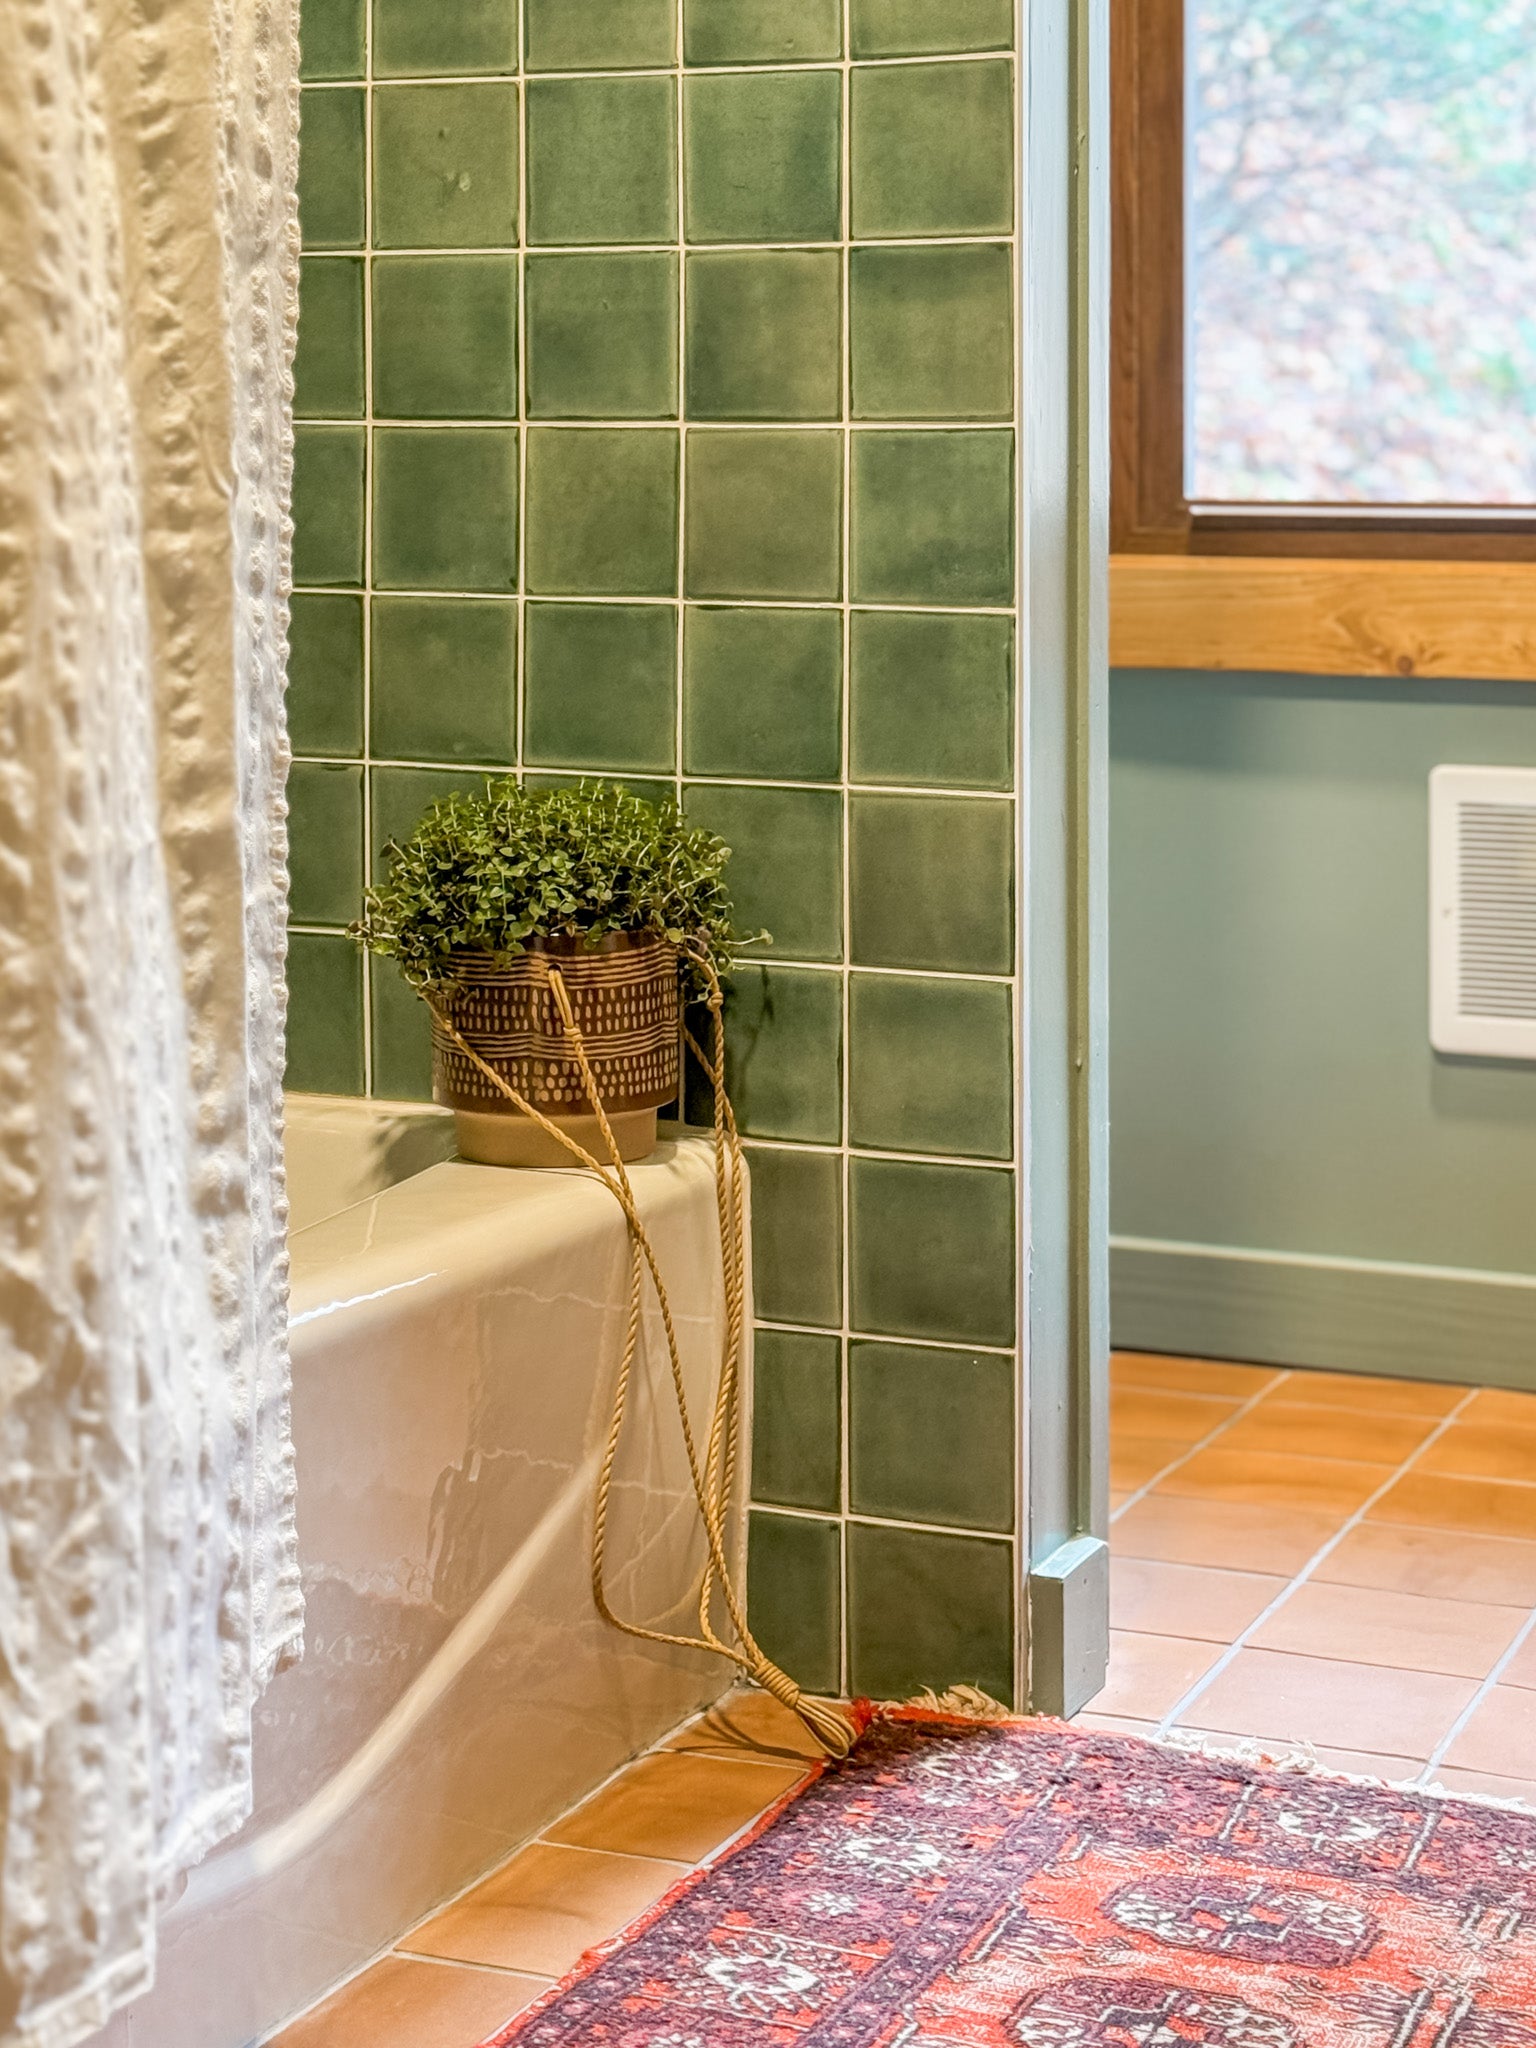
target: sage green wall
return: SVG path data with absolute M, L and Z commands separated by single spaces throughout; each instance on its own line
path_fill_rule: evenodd
M 758 1328 L 751 1605 L 765 1642 L 805 1684 L 889 1695 L 965 1680 L 1011 1697 L 1021 1574 L 1015 1530 L 1019 1140 L 1015 1125 L 1016 167 L 1013 0 L 682 0 L 437 0 L 306 0 L 293 690 L 292 1084 L 408 1098 L 429 1090 L 425 1017 L 388 968 L 366 979 L 342 930 L 388 837 L 406 831 L 432 796 L 508 770 L 541 780 L 599 772 L 672 793 L 730 842 L 742 922 L 773 932 L 772 964 L 738 974 L 732 1089 L 752 1147 Z
M 1536 687 L 1121 671 L 1112 683 L 1112 1212 L 1116 1237 L 1536 1275 L 1536 1065 L 1437 1057 L 1427 1036 L 1427 775 L 1438 762 L 1536 763 Z

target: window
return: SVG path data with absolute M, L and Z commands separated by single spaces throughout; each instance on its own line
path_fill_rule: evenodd
M 1536 0 L 1115 0 L 1115 543 L 1121 549 L 1163 552 L 1464 555 L 1536 559 Z

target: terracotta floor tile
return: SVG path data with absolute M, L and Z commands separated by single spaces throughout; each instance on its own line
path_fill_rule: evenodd
M 731 1756 L 752 1755 L 773 1761 L 820 1760 L 824 1751 L 799 1716 L 762 1691 L 752 1688 L 733 1692 L 665 1741 L 662 1748 Z
M 269 2048 L 396 2048 L 464 2048 L 489 2036 L 548 1987 L 544 1978 L 391 1957 L 381 1960 L 319 2007 L 276 2036 Z
M 1378 1416 L 1395 1415 L 1439 1419 L 1451 1413 L 1466 1397 L 1466 1387 L 1353 1374 L 1298 1370 L 1291 1374 L 1280 1397 L 1289 1402 L 1351 1409 Z
M 1423 1769 L 1423 1760 L 1373 1752 L 1331 1748 L 1304 1742 L 1287 1742 L 1272 1738 L 1252 1738 L 1190 1727 L 1178 1730 L 1179 1736 L 1194 1736 L 1210 1754 L 1240 1754 L 1247 1745 L 1257 1741 L 1267 1757 L 1277 1763 L 1295 1761 L 1316 1764 L 1321 1770 L 1357 1777 L 1377 1778 L 1389 1783 L 1400 1783 L 1416 1777 Z
M 1105 1687 L 1089 1704 L 1096 1713 L 1156 1722 L 1169 1712 L 1222 1653 L 1222 1646 L 1205 1641 L 1111 1629 L 1108 1679 Z
M 1371 1520 L 1349 1531 L 1318 1568 L 1315 1577 L 1321 1581 L 1442 1597 L 1458 1597 L 1527 1609 L 1536 1604 L 1536 1542 L 1391 1524 Z
M 1448 1750 L 1444 1760 L 1445 1766 L 1516 1777 L 1529 1776 L 1536 1753 L 1536 1691 L 1500 1685 L 1491 1690 Z
M 1392 1465 L 1300 1457 L 1278 1452 L 1228 1450 L 1220 1444 L 1195 1453 L 1156 1488 L 1159 1494 L 1289 1509 L 1297 1508 L 1337 1513 L 1341 1519 L 1357 1511 L 1392 1475 Z
M 1110 1400 L 1112 1442 L 1115 1435 L 1169 1439 L 1190 1444 L 1211 1433 L 1232 1417 L 1242 1404 L 1238 1399 L 1132 1387 L 1113 1389 Z
M 1380 1669 L 1352 1662 L 1244 1648 L 1192 1705 L 1186 1719 L 1193 1726 L 1293 1743 L 1312 1742 L 1333 1748 L 1391 1756 L 1427 1758 L 1477 1691 L 1476 1681 L 1437 1674 Z
M 1120 1351 L 1111 1355 L 1111 1384 L 1116 1387 L 1131 1387 L 1249 1398 L 1279 1377 L 1279 1369 L 1158 1354 Z
M 1451 1768 L 1441 1768 L 1434 1773 L 1433 1785 L 1448 1792 L 1464 1795 L 1477 1795 L 1504 1800 L 1518 1800 L 1536 1809 L 1536 1780 L 1514 1778 L 1490 1773 Z
M 1499 1683 L 1536 1691 L 1536 1632 L 1533 1632 L 1522 1645 L 1510 1663 L 1500 1675 Z M 1536 1756 L 1532 1757 L 1532 1768 L 1536 1770 Z
M 1486 1424 L 1519 1428 L 1536 1428 L 1536 1393 L 1486 1388 L 1475 1391 L 1458 1420 L 1475 1425 Z
M 1158 1491 L 1129 1508 L 1114 1524 L 1111 1541 L 1117 1555 L 1291 1576 L 1305 1564 L 1338 1528 L 1345 1516 L 1302 1509 L 1183 1498 Z
M 1072 1726 L 1108 1733 L 1129 1735 L 1150 1738 L 1155 1732 L 1159 1722 L 1085 1710 L 1073 1717 Z
M 1111 1624 L 1114 1628 L 1230 1644 L 1250 1625 L 1288 1583 L 1284 1577 L 1117 1556 L 1111 1563 Z
M 421 1925 L 397 1945 L 401 1951 L 553 1977 L 562 1976 L 586 1950 L 611 1937 L 655 1902 L 688 1871 L 688 1865 L 536 1841 L 464 1897 Z
M 1139 1490 L 1188 1453 L 1189 1445 L 1185 1441 L 1140 1437 L 1118 1433 L 1112 1436 L 1110 1448 L 1110 1478 L 1112 1486 L 1127 1491 Z
M 1473 1602 L 1310 1582 L 1297 1589 L 1251 1639 L 1254 1647 L 1401 1669 L 1484 1679 L 1512 1642 L 1524 1619 L 1519 1609 Z
M 1368 1520 L 1435 1528 L 1467 1533 L 1536 1539 L 1536 1487 L 1488 1479 L 1467 1479 L 1410 1471 L 1397 1481 L 1369 1513 Z
M 1129 1502 L 1135 1489 L 1128 1489 L 1116 1490 L 1112 1489 L 1109 1495 L 1109 1506 L 1111 1514 L 1115 1514 Z
M 545 1840 L 627 1854 L 693 1862 L 704 1858 L 797 1783 L 804 1774 L 801 1767 L 659 1751 L 639 1760 L 575 1811 L 545 1831 Z
M 1221 1435 L 1220 1449 L 1282 1452 L 1316 1458 L 1399 1464 L 1415 1451 L 1438 1424 L 1431 1418 L 1392 1415 L 1366 1416 L 1332 1406 L 1305 1406 L 1281 1397 L 1290 1390 L 1283 1388 L 1237 1420 Z
M 1415 1469 L 1420 1471 L 1536 1483 L 1536 1429 L 1517 1428 L 1501 1422 L 1456 1422 L 1416 1462 Z

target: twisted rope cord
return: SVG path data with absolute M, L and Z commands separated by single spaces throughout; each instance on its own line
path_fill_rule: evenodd
M 702 951 L 688 950 L 709 984 L 713 1057 L 707 1057 L 687 1029 L 684 1035 L 714 1089 L 716 1206 L 720 1232 L 726 1323 L 719 1380 L 703 1460 L 699 1456 L 669 1297 L 602 1101 L 561 972 L 538 955 L 538 968 L 556 1003 L 612 1166 L 606 1164 L 527 1100 L 473 1048 L 431 993 L 420 990 L 443 1033 L 492 1085 L 606 1187 L 624 1213 L 631 1251 L 624 1345 L 594 1504 L 591 1580 L 595 1605 L 608 1624 L 638 1639 L 722 1656 L 799 1717 L 829 1755 L 846 1756 L 856 1735 L 848 1718 L 835 1707 L 807 1695 L 760 1648 L 750 1631 L 725 1551 L 725 1533 L 735 1481 L 741 1357 L 745 1327 L 745 1237 L 742 1201 L 744 1166 L 740 1136 L 725 1088 L 723 992 L 712 962 Z M 692 1488 L 707 1546 L 698 1604 L 699 1635 L 694 1637 L 651 1628 L 619 1616 L 608 1601 L 605 1580 L 606 1543 L 613 1474 L 622 1439 L 639 1343 L 647 1271 L 651 1279 L 666 1339 L 669 1366 Z M 726 1611 L 730 1635 L 722 1635 L 712 1620 L 717 1587 Z

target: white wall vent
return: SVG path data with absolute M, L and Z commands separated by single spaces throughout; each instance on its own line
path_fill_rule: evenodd
M 1435 768 L 1430 777 L 1430 925 L 1431 1043 L 1440 1052 L 1536 1060 L 1536 769 L 1448 765 Z

